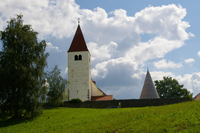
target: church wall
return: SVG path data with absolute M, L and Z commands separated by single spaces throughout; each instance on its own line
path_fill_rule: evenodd
M 199 94 L 195 96 L 194 99 L 195 100 L 200 100 L 200 94 Z
M 90 54 L 88 51 L 84 51 L 82 52 L 68 52 L 68 85 L 65 91 L 65 92 L 68 96 L 68 100 L 70 100 L 74 98 L 78 98 L 82 100 L 83 101 L 91 100 L 91 67 L 90 58 Z M 75 60 L 75 55 L 80 55 L 82 56 L 82 60 Z
M 91 82 L 92 90 L 92 96 L 104 96 L 105 94 L 100 90 L 99 89 L 94 82 Z

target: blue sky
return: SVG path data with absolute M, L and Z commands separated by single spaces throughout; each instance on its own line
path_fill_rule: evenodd
M 92 66 L 92 77 L 96 82 L 98 87 L 108 94 L 113 95 L 117 99 L 138 99 L 142 89 L 147 68 L 148 67 L 153 80 L 161 80 L 163 76 L 170 76 L 178 80 L 180 84 L 184 84 L 184 87 L 193 92 L 193 96 L 197 95 L 200 91 L 200 39 L 200 21 L 198 15 L 200 11 L 199 6 L 200 2 L 197 0 L 192 1 L 180 0 L 170 0 L 166 1 L 154 0 L 151 1 L 147 0 L 135 1 L 137 0 L 103 0 L 99 1 L 95 0 L 42 0 L 29 0 L 25 1 L 21 0 L 11 0 L 7 1 L 0 1 L 0 31 L 6 28 L 6 21 L 8 21 L 17 14 L 23 14 L 24 24 L 30 24 L 35 31 L 39 32 L 38 39 L 45 39 L 48 45 L 46 51 L 50 53 L 48 60 L 48 67 L 46 70 L 51 70 L 56 64 L 62 71 L 62 76 L 67 79 L 67 52 L 77 27 L 77 19 L 80 18 L 80 23 L 86 42 L 91 54 Z

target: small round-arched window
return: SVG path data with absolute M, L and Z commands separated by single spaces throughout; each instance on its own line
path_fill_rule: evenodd
M 78 60 L 78 56 L 76 54 L 74 58 L 75 58 L 75 61 Z
M 79 55 L 79 60 L 82 60 L 82 55 Z
M 75 55 L 74 58 L 75 61 L 82 60 L 82 55 L 77 56 L 79 55 Z

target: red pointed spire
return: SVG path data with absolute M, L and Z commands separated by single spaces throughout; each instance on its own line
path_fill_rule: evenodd
M 88 51 L 87 45 L 86 45 L 81 29 L 79 24 L 76 31 L 76 32 L 73 39 L 70 47 L 68 51 L 69 52 L 84 51 Z

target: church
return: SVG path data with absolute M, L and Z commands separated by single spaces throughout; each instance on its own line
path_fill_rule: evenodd
M 68 53 L 68 84 L 66 88 L 65 87 L 65 92 L 64 101 L 69 101 L 76 98 L 80 99 L 83 101 L 96 101 L 109 100 L 113 100 L 113 95 L 108 95 L 106 94 L 100 89 L 96 86 L 96 82 L 92 80 L 91 75 L 91 56 L 86 44 L 80 25 L 78 23 L 78 26 L 71 44 L 67 53 Z M 155 87 L 148 69 L 147 68 L 147 72 L 142 90 L 140 97 L 140 99 L 149 99 L 160 98 Z
M 113 95 L 108 95 L 106 94 L 96 86 L 96 82 L 91 79 L 91 56 L 86 44 L 85 40 L 83 35 L 79 23 L 75 34 L 69 49 L 68 52 L 68 84 L 66 88 L 65 87 L 65 92 L 64 101 L 68 101 L 75 98 L 81 99 L 83 101 L 92 101 L 109 100 L 113 100 Z

